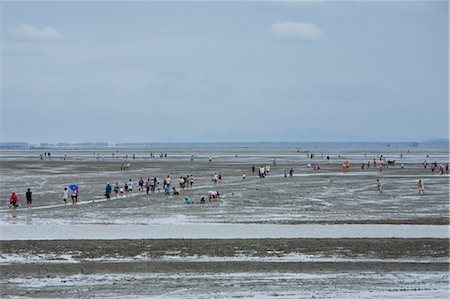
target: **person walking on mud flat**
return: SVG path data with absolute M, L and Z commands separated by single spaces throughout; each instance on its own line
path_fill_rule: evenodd
M 424 194 L 424 182 L 421 180 L 419 180 L 417 185 L 419 190 L 419 194 Z
M 116 185 L 114 187 L 115 197 L 117 198 L 119 197 L 120 187 L 118 182 L 116 182 Z
M 180 190 L 184 190 L 186 185 L 186 182 L 184 178 L 180 176 L 178 182 L 179 182 L 179 186 Z
M 69 197 L 69 193 L 67 189 L 68 188 L 64 188 L 63 194 L 63 198 L 64 204 L 67 204 L 67 201 Z
M 378 178 L 377 181 L 377 188 L 380 194 L 382 193 L 382 185 L 380 180 Z
M 9 208 L 11 209 L 12 207 L 12 218 L 16 218 L 17 216 L 16 208 L 19 206 L 18 199 L 18 197 L 16 193 L 14 192 L 12 192 L 12 194 L 10 198 Z
M 191 188 L 191 190 L 195 179 L 193 175 L 191 174 L 189 177 L 189 188 Z
M 156 176 L 155 178 L 154 176 L 150 181 L 150 190 L 153 194 L 155 191 L 155 187 L 157 180 Z
M 9 207 L 15 209 L 18 205 L 18 197 L 16 193 L 14 192 L 12 192 L 10 199 L 10 203 Z
M 75 190 L 74 188 L 72 191 L 71 197 L 72 203 L 72 205 L 77 205 L 77 200 L 78 196 L 77 191 L 78 189 Z
M 128 184 L 127 182 L 128 191 L 128 195 L 132 195 L 131 194 L 133 190 L 133 183 L 131 179 L 130 178 Z
M 32 207 L 32 193 L 29 187 L 26 193 L 27 205 L 28 209 L 31 209 Z
M 108 182 L 105 188 L 105 195 L 106 199 L 110 199 L 110 196 L 112 191 L 112 187 L 110 183 Z
M 124 187 L 122 188 L 124 188 L 125 196 L 126 198 L 128 195 L 128 185 L 125 181 Z
M 139 182 L 138 183 L 138 190 L 142 192 L 144 191 L 144 182 L 143 178 L 140 178 Z
M 259 170 L 259 176 L 260 178 L 264 178 L 265 176 L 265 167 L 261 165 L 260 169 Z
M 164 181 L 164 185 L 163 186 L 165 190 L 165 193 L 168 194 L 170 193 L 170 189 L 171 181 L 170 175 L 167 175 L 167 176 Z
M 150 189 L 150 178 L 148 178 L 145 184 L 146 191 L 146 195 L 149 195 Z

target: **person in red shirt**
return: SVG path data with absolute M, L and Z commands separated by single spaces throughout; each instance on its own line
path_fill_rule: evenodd
M 16 193 L 14 192 L 12 192 L 12 194 L 10 198 L 10 209 L 11 207 L 15 209 L 17 207 L 18 203 L 18 197 Z

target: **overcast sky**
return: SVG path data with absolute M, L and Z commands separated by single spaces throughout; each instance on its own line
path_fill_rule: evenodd
M 1 141 L 48 142 L 104 141 L 109 142 L 259 141 L 286 141 L 419 140 L 448 137 L 449 106 L 448 101 L 448 2 L 313 2 L 225 2 L 220 3 L 92 2 L 67 3 L 47 2 L 1 2 Z

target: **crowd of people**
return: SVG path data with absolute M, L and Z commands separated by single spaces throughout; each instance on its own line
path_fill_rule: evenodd
M 164 190 L 165 194 L 175 196 L 180 195 L 180 190 L 185 190 L 192 189 L 196 178 L 191 174 L 184 176 L 179 176 L 178 181 L 179 190 L 173 185 L 172 178 L 168 174 L 161 182 L 156 176 L 144 180 L 141 176 L 137 188 L 139 192 L 145 192 L 147 195 Z M 114 191 L 114 197 L 118 198 L 122 195 L 128 198 L 133 193 L 134 184 L 131 178 L 121 186 L 118 181 L 114 186 L 108 182 L 105 188 L 105 198 L 110 199 Z M 367 171 L 371 168 L 378 171 L 381 176 L 383 169 L 395 164 L 395 160 L 388 160 L 386 164 L 385 156 L 381 155 L 366 163 L 362 163 L 361 168 L 363 171 L 367 164 Z M 62 193 L 62 197 L 64 204 L 68 203 L 70 197 L 72 205 L 77 205 L 78 199 L 80 192 L 78 187 L 73 189 L 65 187 Z M 259 178 L 264 178 L 270 175 L 271 165 L 262 165 L 257 169 L 254 164 L 251 167 L 252 176 L 255 176 L 256 170 Z M 430 164 L 429 168 L 432 174 L 438 169 L 438 174 L 448 174 L 448 164 L 439 164 L 435 161 Z M 9 207 L 14 209 L 19 206 L 19 195 L 13 191 L 10 197 Z M 205 197 L 210 201 L 217 201 L 221 198 L 219 192 L 215 190 L 209 190 Z M 215 186 L 222 181 L 222 172 L 215 172 L 212 176 L 211 180 Z M 32 193 L 29 187 L 25 194 L 28 209 L 32 209 Z M 425 186 L 424 181 L 420 179 L 417 184 L 419 194 L 425 194 Z M 381 179 L 377 177 L 376 184 L 377 189 L 380 195 L 383 191 Z M 319 162 L 306 164 L 308 168 L 314 168 L 315 171 L 320 169 Z M 344 172 L 351 168 L 350 162 L 346 159 L 342 165 Z M 284 177 L 293 177 L 294 169 L 284 170 Z M 126 160 L 121 165 L 121 170 L 128 170 L 131 164 Z M 50 152 L 45 152 L 40 158 L 51 158 Z M 429 163 L 424 160 L 423 165 L 425 170 L 428 169 Z M 184 203 L 195 203 L 186 196 Z M 198 203 L 205 203 L 206 200 L 204 195 Z M 307 153 L 308 158 L 313 159 L 314 153 Z M 246 180 L 246 173 L 242 172 L 242 179 Z M 159 156 L 166 159 L 167 153 L 164 153 Z M 277 159 L 273 159 L 273 166 L 275 167 Z M 330 156 L 326 156 L 326 160 L 330 160 Z M 405 168 L 402 162 L 401 169 Z M 212 162 L 211 155 L 208 160 Z M 151 152 L 150 157 L 155 157 Z M 114 152 L 111 156 L 115 157 Z M 193 160 L 193 156 L 191 156 L 191 161 Z M 132 158 L 135 159 L 134 153 Z
M 138 183 L 138 192 L 145 192 L 147 196 L 151 193 L 159 192 L 163 189 L 166 194 L 175 196 L 180 195 L 180 190 L 185 190 L 192 189 L 196 178 L 192 175 L 180 176 L 178 180 L 179 190 L 172 184 L 172 179 L 169 174 L 162 181 L 162 188 L 160 182 L 157 177 L 148 178 L 146 181 L 141 177 Z M 134 185 L 132 178 L 121 187 L 118 182 L 113 186 L 108 182 L 105 188 L 105 197 L 110 200 L 112 192 L 114 192 L 116 198 L 118 198 L 122 195 L 126 197 L 132 196 Z M 215 173 L 212 180 L 215 184 L 219 183 L 221 179 L 221 173 Z M 208 191 L 208 198 L 211 199 L 210 193 L 214 194 L 214 199 L 219 198 L 216 195 L 217 191 Z

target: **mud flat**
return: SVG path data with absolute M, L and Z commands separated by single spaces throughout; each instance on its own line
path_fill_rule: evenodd
M 138 152 L 136 160 L 128 159 L 132 165 L 126 172 L 120 169 L 124 160 L 123 155 L 134 153 L 131 148 L 128 152 L 119 152 L 120 158 L 112 158 L 110 153 L 105 152 L 106 159 L 97 159 L 85 152 L 72 151 L 66 160 L 61 159 L 62 152 L 50 160 L 40 160 L 37 153 L 33 156 L 18 153 L 14 155 L 0 158 L 0 197 L 3 203 L 0 207 L 0 224 L 60 225 L 65 224 L 121 224 L 206 223 L 333 224 L 431 224 L 446 225 L 450 224 L 449 195 L 449 175 L 431 172 L 429 164 L 426 170 L 422 164 L 424 160 L 445 164 L 449 162 L 448 149 L 419 149 L 408 154 L 405 149 L 308 149 L 316 153 L 315 159 L 306 158 L 305 150 L 298 152 L 294 149 L 171 149 L 164 149 L 169 152 L 168 158 L 149 158 L 149 152 Z M 178 187 L 178 177 L 192 174 L 196 178 L 192 189 L 180 190 L 181 196 L 167 196 L 162 192 L 146 195 L 136 189 L 138 180 L 156 176 L 161 182 L 169 174 L 172 178 L 173 186 Z M 123 196 L 107 201 L 104 197 L 104 189 L 107 182 L 123 184 L 131 179 L 136 188 L 130 197 Z M 80 185 L 79 206 L 63 205 L 61 191 L 70 184 Z M 183 198 L 188 197 L 196 203 L 210 190 L 218 190 L 222 195 L 220 203 L 184 205 Z M 380 154 L 397 161 L 395 165 L 383 168 L 381 175 L 378 167 L 361 169 L 361 165 L 376 158 Z M 19 194 L 20 206 L 14 218 L 7 206 L 9 196 L 13 191 Z M 33 211 L 27 211 L 24 196 L 27 188 L 31 188 L 33 195 Z M 262 165 L 271 165 L 270 173 L 264 180 L 257 177 L 257 168 Z M 212 184 L 211 177 L 216 172 L 222 172 L 221 184 Z M 425 181 L 425 194 L 419 196 L 417 186 L 418 179 Z M 306 165 L 320 162 L 321 170 L 315 171 Z M 382 180 L 383 193 L 379 193 L 376 186 L 376 179 Z M 294 169 L 293 177 L 284 178 L 284 170 Z M 350 169 L 343 171 L 341 162 L 350 160 Z M 256 166 L 256 173 L 252 174 L 251 165 Z M 207 162 L 210 154 L 213 158 L 212 162 Z M 196 157 L 190 162 L 191 153 Z M 246 179 L 241 178 L 245 171 Z
M 0 284 L 4 297 L 80 297 L 105 296 L 110 297 L 215 298 L 244 297 L 270 298 L 279 296 L 287 298 L 299 298 L 315 296 L 330 298 L 342 297 L 365 298 L 422 296 L 436 298 L 444 298 L 448 291 L 449 245 L 446 239 L 230 239 L 174 240 L 170 239 L 146 240 L 93 240 L 1 241 L 1 262 L 0 267 L 2 274 Z
M 107 149 L 95 153 L 77 150 L 52 152 L 52 159 L 39 160 L 38 151 L 0 152 L 1 197 L 4 204 L 0 208 L 0 294 L 2 298 L 82 298 L 95 297 L 118 298 L 427 298 L 449 298 L 449 174 L 440 175 L 423 167 L 422 161 L 448 163 L 448 149 L 396 149 L 392 148 L 338 149 L 333 148 L 321 149 L 165 149 L 158 150 L 169 153 L 168 158 L 149 158 L 149 151 L 131 149 L 115 152 L 115 159 Z M 138 179 L 156 176 L 161 180 L 170 173 L 175 185 L 179 176 L 194 175 L 196 179 L 192 189 L 180 191 L 180 196 L 167 196 L 163 192 L 146 195 L 143 191 L 106 200 L 103 195 L 106 182 L 125 184 L 131 178 L 136 186 Z M 62 188 L 73 183 L 82 189 L 78 206 L 64 205 L 61 200 Z M 388 160 L 397 160 L 396 165 L 387 167 L 380 173 L 378 168 L 361 169 L 361 165 L 381 154 Z M 209 190 L 218 190 L 222 194 L 221 201 L 190 205 L 182 204 L 185 196 L 196 202 Z M 7 208 L 7 199 L 11 191 L 19 192 L 21 206 L 14 212 Z M 272 165 L 270 174 L 262 180 L 250 172 L 252 166 Z M 23 199 L 26 188 L 31 188 L 34 196 L 33 209 L 27 210 Z M 120 170 L 124 157 L 137 153 L 128 171 Z M 222 172 L 223 181 L 219 184 L 213 184 L 210 177 L 216 172 Z M 419 196 L 416 185 L 419 178 L 425 182 L 425 194 Z M 317 172 L 306 165 L 319 162 L 322 168 Z M 376 178 L 382 180 L 383 192 L 377 192 Z M 351 161 L 350 170 L 342 170 L 342 161 Z M 284 170 L 294 169 L 294 176 L 285 178 Z M 315 159 L 306 158 L 306 152 L 315 152 Z

